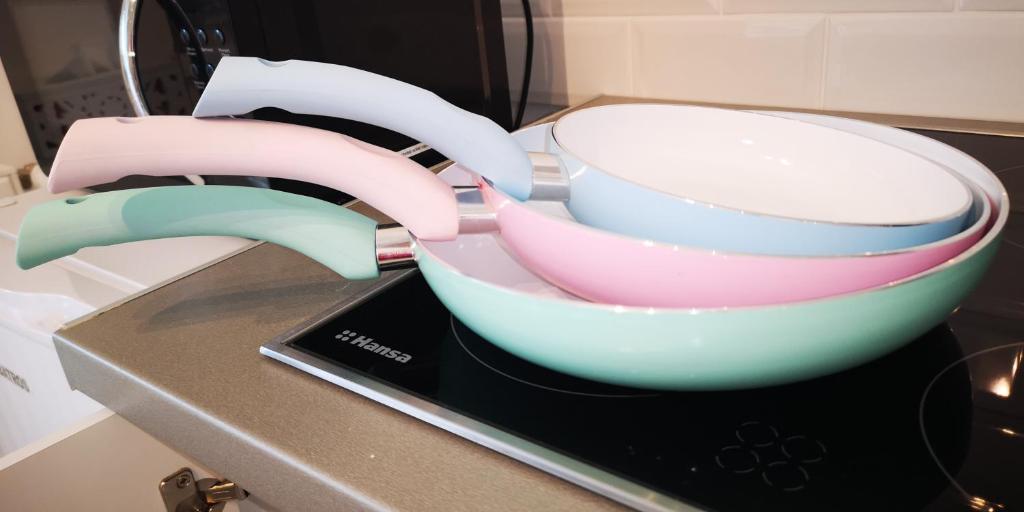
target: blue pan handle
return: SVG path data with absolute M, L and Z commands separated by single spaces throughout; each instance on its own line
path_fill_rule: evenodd
M 355 120 L 387 128 L 410 136 L 433 147 L 451 159 L 490 180 L 500 189 L 521 200 L 529 198 L 532 187 L 532 165 L 527 155 L 508 133 L 491 120 L 456 107 L 429 91 L 391 78 L 344 66 L 297 60 L 274 62 L 251 57 L 223 57 L 192 114 L 197 117 L 241 115 L 263 107 L 277 107 L 293 113 L 319 115 Z

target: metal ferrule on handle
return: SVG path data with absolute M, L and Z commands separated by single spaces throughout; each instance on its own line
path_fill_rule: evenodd
M 499 230 L 496 214 L 493 207 L 487 203 L 479 188 L 474 186 L 455 186 L 454 188 L 457 205 L 460 234 L 495 232 Z
M 532 188 L 529 200 L 566 202 L 570 197 L 570 177 L 564 164 L 558 156 L 549 153 L 537 152 L 529 152 L 528 155 L 532 165 Z
M 399 224 L 386 224 L 377 227 L 375 242 L 375 251 L 378 268 L 382 271 L 402 269 L 415 267 L 415 242 L 410 232 Z
M 378 225 L 376 237 L 376 256 L 380 270 L 391 270 L 415 267 L 415 239 L 410 231 L 399 224 Z M 459 234 L 498 232 L 498 226 L 495 211 L 485 200 L 479 188 L 474 186 L 455 186 L 454 190 L 458 208 Z

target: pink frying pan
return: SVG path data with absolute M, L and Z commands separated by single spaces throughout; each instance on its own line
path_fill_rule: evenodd
M 541 211 L 550 204 L 517 201 L 480 179 L 478 187 L 454 189 L 416 163 L 386 150 L 331 132 L 298 126 L 240 119 L 205 120 L 174 116 L 143 118 L 98 118 L 77 121 L 66 135 L 50 173 L 50 188 L 56 190 L 86 187 L 137 174 L 161 176 L 187 173 L 279 177 L 320 184 L 357 196 L 404 225 L 412 235 L 379 245 L 389 247 L 391 260 L 412 259 L 414 239 L 450 240 L 463 233 L 499 230 L 507 248 L 528 268 L 560 287 L 586 299 L 613 304 L 658 307 L 699 307 L 748 306 L 812 299 L 874 287 L 923 271 L 957 255 L 980 239 L 992 210 L 977 189 L 968 228 L 953 237 L 908 249 L 855 256 L 821 257 L 787 257 L 713 251 L 626 237 Z M 513 137 L 527 151 L 542 151 L 547 127 L 543 125 L 519 131 Z

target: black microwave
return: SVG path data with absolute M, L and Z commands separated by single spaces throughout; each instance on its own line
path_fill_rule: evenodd
M 221 57 L 228 55 L 256 56 L 272 60 L 302 59 L 346 65 L 382 74 L 429 89 L 464 109 L 489 117 L 507 129 L 513 129 L 516 102 L 510 96 L 508 67 L 524 64 L 507 62 L 502 21 L 524 13 L 503 13 L 501 0 L 123 0 L 0 0 L 0 54 L 36 156 L 44 171 L 51 165 L 61 138 L 73 121 L 83 117 L 176 114 L 189 115 Z M 301 124 L 331 130 L 400 152 L 416 145 L 416 141 L 386 129 L 340 119 L 298 115 L 274 109 L 264 109 L 251 114 L 255 118 Z M 349 199 L 346 195 L 314 185 L 271 179 L 260 184 L 338 202 Z M 444 160 L 442 155 L 424 150 L 412 158 L 427 166 Z M 134 177 L 114 187 L 161 184 L 161 179 Z M 229 183 L 234 178 L 206 177 L 208 182 Z

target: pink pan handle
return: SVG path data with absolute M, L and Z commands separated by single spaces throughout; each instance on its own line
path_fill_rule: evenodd
M 49 190 L 58 192 L 112 182 L 129 175 L 176 176 L 185 173 L 286 178 L 323 185 L 358 197 L 403 225 L 418 237 L 427 240 L 450 240 L 458 234 L 458 214 L 454 193 L 447 184 L 419 164 L 393 152 L 337 133 L 301 126 L 244 119 L 198 119 L 186 116 L 151 116 L 134 118 L 95 118 L 76 121 L 65 136 L 50 171 Z

